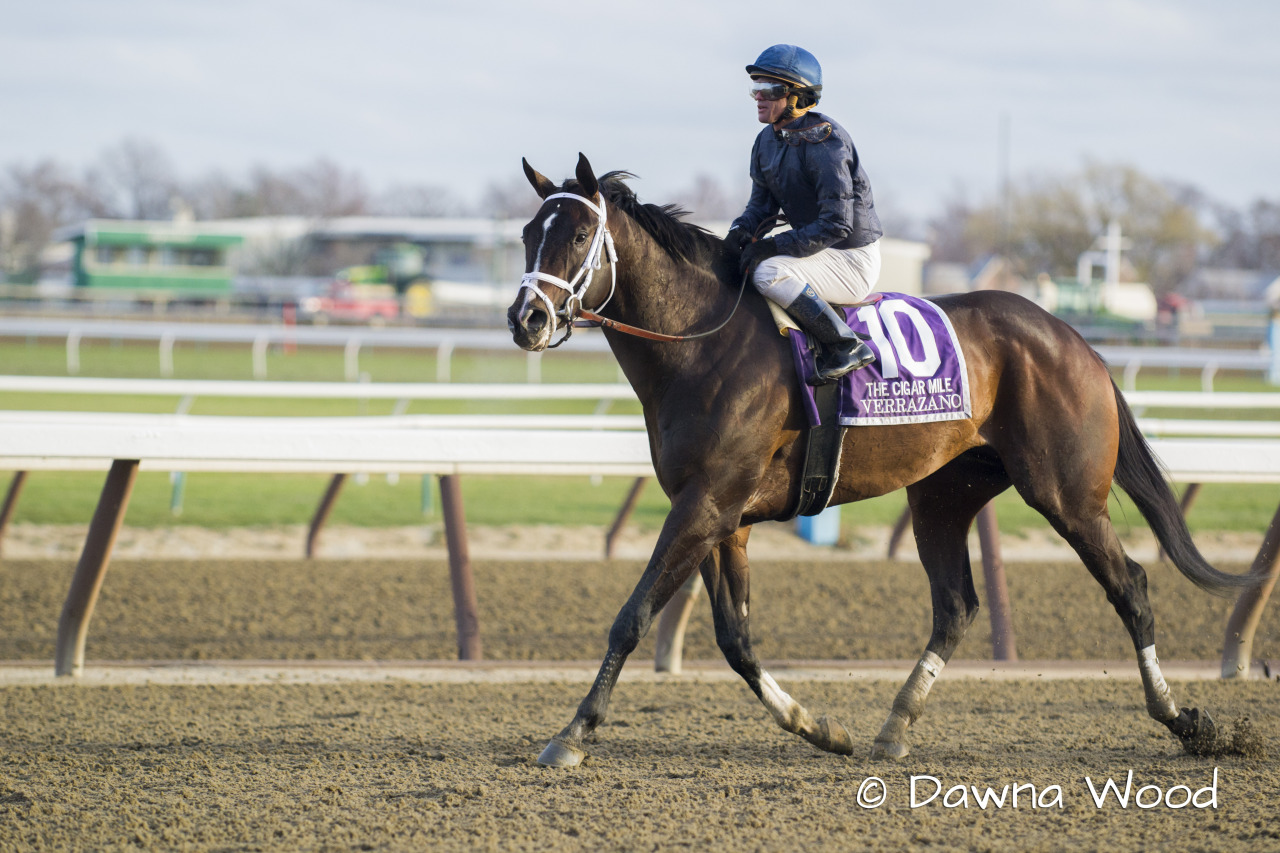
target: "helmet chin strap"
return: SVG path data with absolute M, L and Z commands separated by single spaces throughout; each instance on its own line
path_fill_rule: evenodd
M 787 106 L 782 116 L 781 120 L 789 122 L 798 118 L 806 113 L 814 107 L 816 103 L 803 107 L 798 107 L 799 95 L 793 92 L 787 95 Z

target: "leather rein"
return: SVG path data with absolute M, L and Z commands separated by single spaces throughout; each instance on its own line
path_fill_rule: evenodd
M 547 349 L 556 348 L 569 339 L 574 328 L 598 326 L 645 339 L 661 342 L 679 342 L 707 337 L 723 329 L 730 321 L 740 305 L 749 275 L 744 271 L 735 302 L 725 319 L 709 330 L 681 335 L 674 335 L 648 330 L 603 316 L 599 313 L 612 298 L 616 289 L 616 272 L 617 254 L 607 223 L 606 207 L 602 194 L 597 192 L 598 203 L 574 193 L 558 193 L 548 196 L 544 201 L 559 198 L 575 199 L 585 204 L 597 214 L 598 224 L 586 256 L 573 280 L 569 281 L 538 271 L 527 273 L 522 277 L 521 289 L 528 289 L 549 308 L 548 314 L 553 318 L 553 336 L 562 318 L 566 329 L 563 337 Z M 593 272 L 602 266 L 602 257 L 607 249 L 610 265 L 611 285 L 609 294 L 595 310 L 586 309 L 581 302 L 590 285 Z M 546 295 L 536 284 L 540 280 L 570 293 L 563 307 L 556 310 Z M 757 233 L 766 233 L 778 224 L 780 217 L 776 217 L 764 224 Z

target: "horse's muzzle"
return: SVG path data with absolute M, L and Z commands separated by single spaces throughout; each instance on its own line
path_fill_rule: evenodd
M 517 345 L 526 351 L 539 352 L 546 350 L 550 343 L 553 331 L 552 324 L 544 309 L 540 307 L 523 292 L 515 303 L 508 309 L 508 326 Z

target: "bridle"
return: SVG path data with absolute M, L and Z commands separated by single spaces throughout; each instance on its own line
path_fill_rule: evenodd
M 581 195 L 563 192 L 548 195 L 543 202 L 564 198 L 576 200 L 586 205 L 597 215 L 598 223 L 587 252 L 574 278 L 569 281 L 537 270 L 523 274 L 519 291 L 528 290 L 543 303 L 552 322 L 551 336 L 557 332 L 563 318 L 565 331 L 564 337 L 547 348 L 555 348 L 567 341 L 572 332 L 574 320 L 581 315 L 595 313 L 585 311 L 582 301 L 592 282 L 594 272 L 601 268 L 606 250 L 609 258 L 611 281 L 609 293 L 595 311 L 602 310 L 612 298 L 616 289 L 616 268 L 617 254 L 607 222 L 607 211 L 602 194 L 597 191 L 598 204 Z M 536 285 L 540 280 L 566 291 L 569 295 L 562 306 L 557 309 L 543 290 Z
M 597 191 L 598 204 L 583 196 L 572 193 L 555 193 L 545 197 L 544 202 L 560 198 L 574 199 L 588 206 L 598 216 L 598 223 L 589 248 L 574 278 L 569 281 L 537 270 L 523 274 L 518 292 L 528 290 L 543 303 L 552 322 L 551 337 L 559 329 L 563 319 L 564 335 L 557 343 L 548 345 L 547 349 L 556 348 L 568 340 L 578 319 L 588 321 L 586 325 L 597 325 L 642 338 L 664 342 L 678 342 L 706 337 L 723 329 L 730 322 L 741 302 L 749 273 L 744 271 L 737 298 L 726 318 L 713 328 L 702 332 L 683 335 L 671 335 L 644 329 L 599 315 L 613 297 L 616 289 L 617 252 L 607 222 L 607 210 L 602 194 Z M 605 251 L 609 258 L 611 281 L 608 296 L 593 310 L 586 309 L 582 301 L 591 284 L 594 272 L 600 269 Z M 570 295 L 558 310 L 543 290 L 536 285 L 539 280 L 566 291 Z M 757 233 L 766 233 L 785 218 L 779 215 L 762 224 Z

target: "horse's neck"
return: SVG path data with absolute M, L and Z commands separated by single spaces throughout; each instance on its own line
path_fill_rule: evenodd
M 737 363 L 752 350 L 764 350 L 764 342 L 776 343 L 776 331 L 754 293 L 744 294 L 739 304 L 738 291 L 721 282 L 712 269 L 686 262 L 677 262 L 650 241 L 620 257 L 615 311 L 608 314 L 619 321 L 651 331 L 677 335 L 696 334 L 710 330 L 728 319 L 724 328 L 705 337 L 672 342 L 654 341 L 616 331 L 606 331 L 609 342 L 629 382 L 646 408 L 656 408 L 668 389 L 677 386 L 705 386 L 712 380 L 711 373 L 718 370 L 743 370 Z

